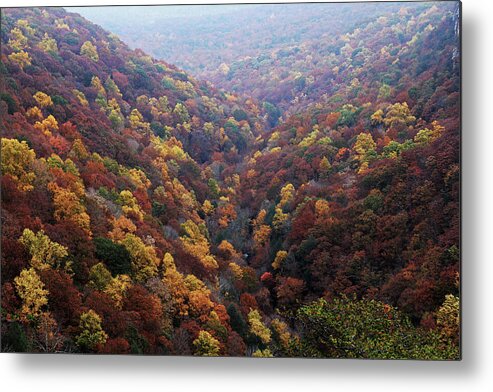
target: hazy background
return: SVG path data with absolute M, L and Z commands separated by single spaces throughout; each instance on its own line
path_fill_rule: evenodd
M 237 60 L 246 56 L 257 56 L 263 52 L 288 45 L 295 46 L 311 40 L 318 40 L 324 36 L 336 36 L 351 31 L 356 25 L 383 15 L 395 15 L 402 6 L 425 7 L 431 5 L 426 3 L 399 2 L 379 3 L 333 3 L 221 5 L 145 6 L 75 7 L 66 7 L 67 11 L 79 13 L 91 21 L 116 34 L 132 48 L 139 48 L 155 57 L 174 64 L 200 77 L 207 78 L 222 63 L 230 64 Z

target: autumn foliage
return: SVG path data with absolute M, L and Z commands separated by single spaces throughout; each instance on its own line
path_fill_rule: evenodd
M 213 81 L 241 95 L 224 91 L 140 50 L 130 50 L 119 38 L 73 13 L 57 8 L 2 9 L 2 57 L 0 91 L 2 231 L 1 242 L 2 350 L 9 351 L 271 357 L 275 356 L 453 359 L 459 358 L 460 168 L 458 14 L 452 3 L 401 6 L 387 17 L 356 17 L 352 29 L 323 37 L 307 32 L 306 44 L 296 48 L 279 41 L 274 49 L 255 47 L 255 56 L 217 66 L 219 74 L 208 71 Z M 307 14 L 308 25 L 317 23 Z

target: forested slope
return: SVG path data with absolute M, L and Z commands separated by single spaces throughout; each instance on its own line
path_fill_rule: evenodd
M 296 113 L 319 101 L 347 99 L 359 96 L 374 100 L 377 94 L 395 96 L 395 91 L 402 92 L 401 81 L 411 83 L 426 71 L 435 67 L 439 57 L 437 52 L 457 49 L 455 40 L 447 42 L 437 38 L 437 29 L 443 18 L 458 13 L 457 3 L 452 1 L 441 2 L 333 3 L 250 5 L 239 10 L 238 6 L 214 6 L 218 14 L 200 12 L 200 7 L 183 7 L 181 14 L 178 7 L 136 7 L 130 12 L 124 7 L 82 8 L 76 9 L 90 19 L 107 26 L 134 47 L 142 48 L 159 58 L 170 59 L 199 77 L 213 82 L 217 87 L 251 96 L 266 104 L 265 110 L 273 124 L 277 123 L 278 117 Z M 143 16 L 136 23 L 131 20 L 134 14 Z
M 9 9 L 2 12 L 2 69 L 0 104 L 2 135 L 2 350 L 165 354 L 457 359 L 458 355 L 460 135 L 458 24 L 456 9 L 447 5 L 447 10 L 429 7 L 402 12 L 393 18 L 362 22 L 355 30 L 335 39 L 343 47 L 329 51 L 301 76 L 310 80 L 313 71 L 324 76 L 301 87 L 307 98 L 298 106 L 290 103 L 280 124 L 274 113 L 251 97 L 223 92 L 169 64 L 131 50 L 116 37 L 77 15 L 60 9 Z M 239 76 L 261 83 L 245 66 Z M 264 89 L 273 92 L 285 83 L 280 80 Z M 282 66 L 270 64 L 269 73 Z

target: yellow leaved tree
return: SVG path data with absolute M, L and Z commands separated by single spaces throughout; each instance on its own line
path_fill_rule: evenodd
M 266 327 L 262 320 L 260 313 L 256 310 L 251 310 L 248 314 L 248 321 L 250 328 L 250 332 L 254 335 L 258 337 L 262 342 L 262 343 L 266 344 L 270 343 L 271 339 L 271 333 L 270 329 Z
M 102 320 L 100 316 L 94 311 L 91 309 L 81 314 L 80 319 L 79 328 L 81 332 L 76 339 L 76 343 L 82 351 L 90 351 L 94 349 L 99 345 L 104 344 L 108 338 L 108 336 L 102 328 Z
M 142 221 L 144 217 L 144 214 L 137 200 L 129 190 L 124 190 L 120 192 L 119 201 L 122 206 L 122 210 L 125 216 L 132 218 L 132 217 L 140 221 Z
M 265 209 L 261 209 L 256 218 L 252 220 L 253 228 L 253 236 L 254 242 L 256 247 L 259 248 L 265 245 L 269 239 L 272 230 L 270 226 L 265 223 L 266 212 Z
M 32 58 L 30 57 L 29 53 L 28 53 L 23 50 L 20 50 L 22 51 L 12 53 L 8 55 L 8 59 L 12 62 L 15 63 L 23 70 L 26 66 L 31 65 Z
M 131 258 L 132 273 L 135 280 L 140 283 L 145 282 L 150 278 L 156 276 L 158 272 L 158 266 L 160 265 L 160 261 L 153 246 L 145 244 L 140 237 L 129 233 L 119 242 L 125 247 L 129 253 Z
M 43 92 L 39 91 L 33 95 L 33 97 L 41 108 L 43 108 L 54 105 L 53 104 L 53 102 L 50 96 Z
M 372 135 L 369 133 L 360 133 L 357 137 L 356 142 L 354 146 L 354 150 L 356 153 L 356 159 L 360 162 L 360 166 L 359 173 L 365 172 L 368 168 L 369 164 L 373 158 L 377 157 L 376 148 L 376 144 L 373 139 Z
M 46 118 L 41 121 L 36 121 L 35 125 L 34 123 L 34 128 L 38 129 L 40 131 L 47 136 L 51 136 L 53 131 L 54 132 L 59 129 L 57 120 L 56 120 L 54 116 L 50 114 Z
M 287 257 L 288 256 L 288 252 L 283 250 L 279 250 L 276 255 L 273 264 L 272 262 L 272 267 L 276 270 L 280 268 L 282 264 Z
M 212 336 L 209 332 L 203 330 L 199 332 L 198 338 L 193 341 L 193 343 L 195 350 L 194 355 L 201 356 L 218 356 L 220 352 L 220 345 L 219 341 Z
M 18 52 L 27 47 L 28 39 L 24 35 L 22 31 L 22 30 L 17 27 L 14 27 L 10 32 L 10 38 L 8 42 L 8 44 L 14 51 Z
M 95 62 L 96 62 L 100 59 L 99 58 L 96 46 L 94 45 L 89 41 L 85 41 L 82 45 L 80 50 L 80 54 L 85 57 Z
M 128 275 L 122 274 L 123 275 L 118 275 L 110 280 L 106 285 L 104 292 L 110 296 L 113 300 L 117 308 L 120 309 L 122 308 L 123 300 L 128 289 L 131 285 L 131 279 Z
M 45 32 L 43 39 L 38 43 L 38 47 L 44 51 L 47 52 L 57 52 L 58 50 L 57 44 L 56 40 L 52 38 Z
M 437 325 L 442 333 L 446 336 L 451 338 L 455 340 L 459 340 L 460 320 L 460 302 L 459 298 L 451 294 L 445 295 L 445 300 L 444 302 L 437 312 Z
M 51 240 L 44 232 L 42 229 L 35 234 L 32 230 L 25 228 L 22 235 L 19 239 L 19 242 L 27 249 L 31 256 L 30 265 L 36 270 L 40 271 L 52 268 L 59 268 L 63 260 L 68 256 L 68 252 L 67 248 L 60 244 Z
M 85 231 L 90 238 L 92 235 L 90 228 L 90 216 L 87 214 L 85 206 L 82 204 L 80 196 L 69 189 L 60 187 L 56 183 L 52 182 L 48 184 L 48 188 L 53 194 L 53 201 L 55 209 L 54 214 L 55 219 L 58 221 L 68 220 L 74 223 Z
M 33 170 L 33 165 L 35 161 L 36 157 L 34 150 L 30 149 L 28 145 L 25 141 L 21 142 L 15 139 L 11 139 L 1 138 L 1 170 L 3 175 L 10 175 L 17 183 L 20 190 L 25 191 L 29 191 L 33 189 L 33 182 L 35 178 L 35 174 Z
M 280 201 L 278 204 L 281 208 L 286 206 L 287 204 L 291 203 L 294 197 L 295 190 L 294 186 L 290 183 L 288 183 L 281 189 L 280 194 Z
M 34 268 L 22 270 L 19 276 L 14 279 L 14 283 L 18 296 L 22 299 L 21 316 L 22 319 L 27 320 L 37 317 L 41 314 L 42 308 L 44 306 L 48 303 L 48 296 L 49 292 L 44 288 L 45 286 L 36 272 Z
M 412 124 L 416 121 L 416 117 L 412 115 L 409 108 L 407 102 L 401 103 L 396 103 L 387 107 L 385 117 L 383 120 L 384 124 L 392 128 L 402 128 L 408 125 Z
M 182 245 L 186 252 L 196 257 L 201 262 L 203 266 L 209 270 L 213 270 L 218 268 L 217 262 L 213 255 L 210 252 L 210 246 L 209 242 L 197 224 L 190 220 L 188 220 L 181 225 L 184 235 L 180 237 Z

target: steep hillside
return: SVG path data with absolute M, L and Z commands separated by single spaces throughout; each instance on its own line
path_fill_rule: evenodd
M 257 150 L 245 160 L 246 166 L 240 176 L 240 205 L 250 210 L 255 220 L 252 247 L 244 249 L 250 256 L 250 261 L 277 295 L 276 307 L 296 307 L 301 297 L 307 301 L 319 297 L 332 298 L 342 295 L 374 298 L 397 307 L 417 323 L 427 327 L 435 323 L 433 314 L 448 294 L 458 295 L 460 224 L 460 155 L 460 57 L 458 51 L 458 21 L 456 12 L 443 13 L 436 7 L 426 9 L 419 17 L 403 12 L 399 19 L 371 22 L 367 30 L 360 29 L 347 35 L 345 53 L 336 58 L 344 60 L 336 70 L 320 65 L 320 72 L 331 74 L 324 97 L 257 139 Z M 419 25 L 423 32 L 412 35 L 412 41 L 392 42 L 405 26 Z M 389 24 L 379 32 L 375 30 L 378 23 Z M 353 59 L 363 54 L 358 63 Z
M 234 176 L 222 174 L 225 164 L 232 167 L 251 146 L 262 125 L 256 116 L 258 110 L 252 101 L 218 92 L 205 83 L 200 83 L 174 66 L 155 60 L 139 51 L 132 51 L 114 36 L 78 16 L 59 9 L 34 9 L 2 10 L 2 77 L 0 102 L 2 125 L 2 248 L 3 316 L 15 324 L 3 323 L 3 332 L 9 336 L 18 330 L 17 322 L 26 323 L 31 350 L 46 349 L 33 346 L 40 317 L 56 330 L 61 327 L 60 342 L 53 350 L 94 349 L 77 341 L 76 332 L 82 315 L 90 315 L 89 308 L 98 314 L 107 335 L 106 344 L 98 349 L 114 352 L 182 352 L 172 348 L 173 325 L 182 317 L 193 325 L 191 331 L 210 320 L 225 330 L 221 346 L 225 351 L 228 335 L 241 350 L 243 343 L 237 334 L 229 335 L 228 313 L 217 297 L 217 272 L 221 258 L 212 255 L 204 218 L 211 213 L 219 225 L 227 225 L 234 211 L 227 197 L 234 192 Z M 177 344 L 193 347 L 184 329 Z M 26 293 L 35 289 L 22 279 L 38 283 L 35 299 Z
M 289 105 L 279 125 L 275 105 L 259 108 L 254 99 L 219 91 L 169 64 L 130 49 L 116 37 L 75 14 L 56 8 L 9 9 L 2 12 L 2 58 L 0 87 L 2 195 L 2 351 L 72 352 L 197 355 L 455 359 L 459 358 L 460 179 L 460 54 L 458 50 L 458 16 L 455 8 L 440 9 L 422 5 L 387 19 L 356 22 L 355 30 L 338 36 L 339 53 L 326 53 L 304 74 L 308 81 L 299 85 L 309 98 Z M 238 75 L 261 85 L 262 75 L 249 73 L 247 66 Z M 274 93 L 285 84 L 279 79 L 265 88 Z M 309 83 L 312 71 L 324 76 L 316 83 Z M 277 63 L 264 70 L 283 69 Z
M 419 90 L 419 82 L 428 78 L 431 68 L 446 72 L 446 67 L 453 64 L 457 48 L 454 30 L 454 16 L 458 11 L 456 3 L 452 2 L 436 3 L 402 3 L 398 12 L 390 10 L 382 16 L 366 20 L 344 34 L 328 34 L 293 45 L 283 45 L 270 50 L 260 52 L 257 56 L 247 57 L 228 64 L 227 73 L 220 69 L 208 76 L 209 80 L 226 90 L 249 94 L 259 100 L 268 102 L 278 107 L 284 115 L 294 114 L 316 103 L 355 102 L 361 103 L 384 99 L 402 101 L 407 96 L 397 94 L 405 92 L 405 86 L 414 87 Z M 359 4 L 352 4 L 356 10 Z
M 5 10 L 2 27 L 4 65 L 3 74 L 9 73 L 3 81 L 9 106 L 9 114 L 16 112 L 24 116 L 27 109 L 37 104 L 33 96 L 38 90 L 56 98 L 54 103 L 46 109 L 48 114 L 53 114 L 60 123 L 70 120 L 76 126 L 90 149 L 113 158 L 120 154 L 129 155 L 121 158 L 135 161 L 139 153 L 137 145 L 148 130 L 161 137 L 176 136 L 193 158 L 201 162 L 209 161 L 214 152 L 227 154 L 232 161 L 238 157 L 231 149 L 243 150 L 262 126 L 254 114 L 257 110 L 253 101 L 242 102 L 238 97 L 219 92 L 206 83 L 199 82 L 186 73 L 167 63 L 153 59 L 141 51 L 132 51 L 115 36 L 86 21 L 78 15 L 54 9 L 49 12 L 38 9 L 24 10 Z M 238 131 L 232 131 L 227 122 L 234 117 L 240 122 Z M 16 26 L 17 19 L 33 20 L 28 27 Z M 4 127 L 10 130 L 12 117 L 6 117 Z M 220 135 L 220 127 L 225 127 L 225 135 Z M 128 148 L 129 141 L 136 148 Z M 30 133 L 29 125 L 23 132 Z M 18 43 L 9 46 L 9 41 Z

